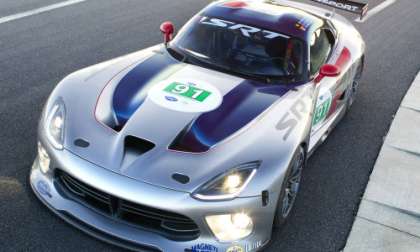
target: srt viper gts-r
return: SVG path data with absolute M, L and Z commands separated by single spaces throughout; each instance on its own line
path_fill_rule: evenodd
M 258 251 L 270 241 L 272 229 L 281 226 L 289 215 L 296 197 L 307 158 L 326 137 L 353 103 L 363 68 L 365 45 L 358 31 L 343 16 L 309 5 L 286 0 L 270 1 L 249 1 L 219 1 L 211 4 L 195 16 L 174 36 L 174 26 L 168 21 L 161 25 L 165 43 L 78 71 L 68 76 L 58 84 L 46 103 L 39 125 L 38 155 L 31 170 L 30 181 L 35 194 L 54 212 L 68 222 L 96 237 L 130 249 L 158 251 L 230 251 Z M 349 1 L 320 1 L 332 6 L 364 13 L 366 8 Z

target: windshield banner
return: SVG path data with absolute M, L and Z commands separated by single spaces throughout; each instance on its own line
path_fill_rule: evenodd
M 362 18 L 366 15 L 368 8 L 368 3 L 362 3 L 354 1 L 348 0 L 310 0 L 312 1 L 331 6 L 332 7 L 346 11 L 358 14 L 360 15 L 360 18 Z

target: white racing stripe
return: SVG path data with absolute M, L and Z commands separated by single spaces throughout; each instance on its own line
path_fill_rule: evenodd
M 362 23 L 366 22 L 369 18 L 377 14 L 386 8 L 390 6 L 396 2 L 396 0 L 387 0 L 378 5 L 374 8 L 373 9 L 368 11 L 367 15 L 362 19 L 358 18 L 354 20 L 357 22 Z
M 87 1 L 88 0 L 71 0 L 67 1 L 61 2 L 54 4 L 35 9 L 7 16 L 0 18 L 0 24 L 1 24 L 9 22 L 31 16 L 51 11 L 56 9 L 65 7 L 71 5 L 76 4 Z

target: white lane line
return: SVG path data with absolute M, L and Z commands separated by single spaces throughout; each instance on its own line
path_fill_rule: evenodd
M 358 18 L 354 20 L 357 22 L 362 23 L 366 22 L 369 18 L 377 14 L 383 10 L 396 2 L 396 0 L 387 0 L 378 5 L 374 8 L 373 9 L 368 11 L 367 15 L 362 19 Z
M 0 20 L 0 24 L 6 23 L 9 22 L 31 16 L 51 11 L 56 9 L 65 7 L 70 5 L 77 4 L 88 0 L 69 0 L 67 1 L 61 2 L 54 4 L 35 9 L 15 14 L 9 16 L 1 17 Z

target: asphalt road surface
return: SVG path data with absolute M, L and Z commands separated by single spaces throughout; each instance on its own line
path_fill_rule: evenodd
M 122 251 L 92 238 L 65 223 L 54 215 L 35 198 L 30 189 L 27 180 L 31 164 L 36 154 L 36 129 L 42 106 L 51 91 L 61 78 L 78 69 L 159 43 L 162 39 L 158 29 L 161 21 L 172 20 L 179 27 L 190 17 L 208 2 L 203 0 L 88 0 L 81 3 L 5 23 L 0 24 L 0 251 Z M 271 244 L 266 251 L 337 251 L 343 248 L 351 227 L 358 206 L 384 137 L 401 100 L 420 67 L 420 1 L 398 0 L 395 4 L 380 12 L 364 23 L 357 24 L 367 43 L 367 65 L 357 100 L 352 110 L 338 126 L 329 138 L 310 159 L 295 209 L 286 226 L 279 232 L 274 233 Z M 0 17 L 6 16 L 59 2 L 48 0 L 0 0 Z M 371 0 L 372 8 L 381 0 Z

